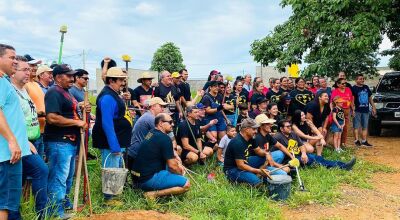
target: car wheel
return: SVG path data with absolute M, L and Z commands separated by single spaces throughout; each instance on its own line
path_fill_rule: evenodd
M 381 121 L 378 119 L 374 119 L 370 118 L 369 121 L 368 131 L 370 136 L 380 136 L 381 134 L 382 127 L 381 125 Z

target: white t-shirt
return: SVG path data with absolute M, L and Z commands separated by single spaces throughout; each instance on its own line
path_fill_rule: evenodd
M 223 153 L 222 155 L 223 159 L 225 157 L 225 153 L 228 145 L 231 140 L 228 136 L 229 135 L 224 135 L 222 139 L 221 139 L 219 144 L 218 147 L 222 149 L 223 149 Z

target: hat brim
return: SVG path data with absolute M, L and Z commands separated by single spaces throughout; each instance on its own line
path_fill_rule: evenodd
M 42 63 L 42 60 L 39 60 L 35 59 L 30 61 L 29 61 L 26 63 L 33 65 Z
M 111 78 L 126 78 L 129 76 L 107 76 L 106 74 L 106 77 Z
M 140 78 L 136 80 L 138 81 L 136 82 L 141 83 L 143 79 L 151 79 L 151 80 L 155 78 L 153 77 L 149 78 Z
M 77 73 L 78 72 L 74 70 L 68 72 L 62 73 L 60 74 L 73 75 Z
M 267 119 L 263 121 L 259 124 L 272 124 L 276 122 L 276 120 L 272 119 Z

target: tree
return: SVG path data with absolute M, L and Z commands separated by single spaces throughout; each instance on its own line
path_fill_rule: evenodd
M 152 62 L 151 66 L 151 70 L 160 72 L 164 70 L 167 70 L 172 73 L 172 72 L 176 72 L 186 67 L 183 63 L 183 58 L 179 48 L 175 44 L 171 42 L 168 42 L 163 45 L 154 53 Z
M 355 1 L 351 0 L 314 0 L 310 1 L 298 0 L 281 0 L 282 7 L 291 6 L 293 12 L 288 21 L 275 27 L 274 31 L 264 38 L 253 42 L 250 53 L 256 61 L 264 65 L 276 62 L 278 69 L 283 72 L 287 66 L 293 63 L 300 63 L 304 62 L 309 64 L 302 73 L 302 77 L 314 75 L 336 77 L 339 71 L 345 71 L 349 78 L 353 78 L 356 74 L 361 73 L 372 76 L 377 74 L 376 66 L 380 62 L 377 57 L 379 46 L 383 39 L 382 35 L 387 33 L 392 42 L 395 38 L 398 42 L 397 49 L 400 44 L 399 35 L 400 31 L 399 10 L 396 1 L 388 0 L 382 0 L 378 1 L 370 0 Z M 398 49 L 390 52 L 400 54 Z M 394 28 L 388 28 L 390 23 Z M 390 29 L 392 34 L 388 34 Z

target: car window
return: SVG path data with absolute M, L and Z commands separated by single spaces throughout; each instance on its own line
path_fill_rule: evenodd
M 389 75 L 385 75 L 381 80 L 377 89 L 377 92 L 400 92 L 400 74 L 393 75 L 391 74 Z

